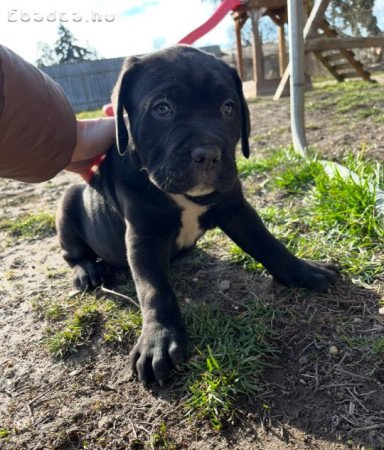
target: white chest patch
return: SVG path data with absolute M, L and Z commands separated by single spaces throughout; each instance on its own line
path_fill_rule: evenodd
M 185 248 L 192 247 L 200 236 L 203 234 L 203 230 L 199 227 L 199 217 L 208 210 L 208 206 L 200 206 L 187 199 L 184 195 L 178 194 L 171 194 L 171 197 L 180 208 L 182 210 L 181 215 L 182 226 L 181 227 L 177 238 L 176 243 L 179 248 Z

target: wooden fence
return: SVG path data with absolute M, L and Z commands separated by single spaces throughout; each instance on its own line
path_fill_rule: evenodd
M 40 67 L 40 69 L 61 85 L 75 112 L 97 109 L 110 102 L 111 93 L 125 58 L 114 58 L 109 59 L 71 63 L 65 63 L 58 65 L 46 67 Z
M 111 93 L 125 58 L 117 58 L 69 63 L 65 63 L 53 66 L 45 66 L 39 68 L 61 85 L 75 112 L 97 109 L 110 102 Z M 201 47 L 201 49 L 220 57 L 222 54 L 219 46 L 215 45 L 211 46 Z

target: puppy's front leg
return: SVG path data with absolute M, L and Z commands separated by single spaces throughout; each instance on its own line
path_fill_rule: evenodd
M 170 244 L 167 239 L 143 237 L 128 231 L 126 238 L 128 260 L 140 302 L 143 321 L 142 331 L 137 343 L 130 354 L 130 360 L 132 372 L 137 375 L 140 381 L 145 385 L 154 379 L 162 386 L 172 368 L 180 366 L 184 360 L 185 354 L 185 332 L 180 310 L 175 295 L 170 286 L 167 278 L 170 250 Z
M 233 241 L 254 258 L 263 264 L 276 280 L 288 286 L 299 286 L 323 292 L 328 290 L 330 284 L 337 279 L 337 270 L 334 265 L 317 261 L 309 261 L 297 258 L 280 242 L 269 232 L 256 212 L 246 201 L 240 192 L 235 197 L 231 199 L 231 203 L 221 205 L 216 212 L 218 224 L 222 229 Z

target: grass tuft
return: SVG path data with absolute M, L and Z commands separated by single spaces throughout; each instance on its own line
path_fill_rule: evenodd
M 142 318 L 140 312 L 129 310 L 116 310 L 114 314 L 105 322 L 103 334 L 104 340 L 108 343 L 116 344 L 127 340 L 132 342 L 139 336 L 142 323 Z
M 277 187 L 284 190 L 290 194 L 297 194 L 302 193 L 312 187 L 316 178 L 323 170 L 321 164 L 315 160 L 309 160 L 308 162 L 302 159 L 298 159 L 297 161 L 293 161 L 281 172 L 276 176 L 274 182 Z
M 54 215 L 46 212 L 40 212 L 38 213 L 29 213 L 15 218 L 3 220 L 0 224 L 0 228 L 6 229 L 14 237 L 25 239 L 41 238 L 53 235 L 55 232 L 55 222 Z
M 336 260 L 342 268 L 342 272 L 360 283 L 372 282 L 384 272 L 384 259 L 382 251 L 382 243 L 384 239 L 384 229 L 383 218 L 377 216 L 375 209 L 375 193 L 371 186 L 384 187 L 384 170 L 378 163 L 364 159 L 364 146 L 360 153 L 346 155 L 340 163 L 354 171 L 363 180 L 358 183 L 350 178 L 345 179 L 338 175 L 330 178 L 314 156 L 308 163 L 295 154 L 291 148 L 276 151 L 277 158 L 275 169 L 271 172 L 263 175 L 267 183 L 260 177 L 256 180 L 266 188 L 273 200 L 272 205 L 257 208 L 258 212 L 272 233 L 280 239 L 297 256 L 312 259 Z M 229 247 L 230 260 L 250 270 L 258 270 L 263 269 L 256 262 L 232 243 Z M 255 189 L 247 178 L 244 183 L 246 189 Z M 288 201 L 280 196 L 282 192 L 291 194 Z M 280 199 L 276 203 L 276 196 Z
M 100 313 L 96 304 L 86 304 L 74 312 L 73 318 L 69 319 L 64 328 L 51 336 L 45 339 L 45 345 L 50 352 L 56 356 L 64 357 L 71 353 L 77 352 L 78 348 L 88 342 L 100 318 Z
M 2 439 L 6 438 L 10 435 L 10 431 L 9 430 L 5 428 L 1 428 L 0 431 L 0 439 Z
M 214 429 L 219 430 L 226 423 L 232 421 L 236 410 L 235 402 L 239 395 L 251 396 L 260 392 L 262 388 L 261 377 L 263 372 L 268 365 L 268 358 L 275 351 L 270 342 L 274 313 L 261 299 L 251 298 L 245 304 L 242 312 L 225 312 L 219 305 L 214 303 L 206 305 L 189 305 L 185 309 L 186 321 L 191 342 L 194 349 L 192 357 L 186 366 L 184 382 L 189 392 L 186 404 L 189 413 L 209 420 Z
M 44 340 L 45 347 L 56 357 L 64 357 L 77 352 L 80 347 L 88 344 L 95 333 L 100 332 L 103 342 L 110 344 L 133 343 L 140 333 L 142 321 L 140 312 L 127 309 L 112 301 L 88 292 L 74 298 L 48 300 L 42 296 L 32 298 L 32 306 L 38 314 L 50 323 L 46 331 L 48 335 Z

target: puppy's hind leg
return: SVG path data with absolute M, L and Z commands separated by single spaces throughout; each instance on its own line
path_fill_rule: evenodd
M 82 291 L 92 289 L 102 284 L 103 280 L 103 273 L 101 265 L 97 260 L 97 256 L 84 240 L 82 236 L 82 213 L 84 215 L 81 195 L 83 186 L 73 186 L 64 195 L 61 200 L 56 217 L 56 226 L 61 247 L 63 251 L 63 257 L 68 264 L 72 269 L 74 287 Z

